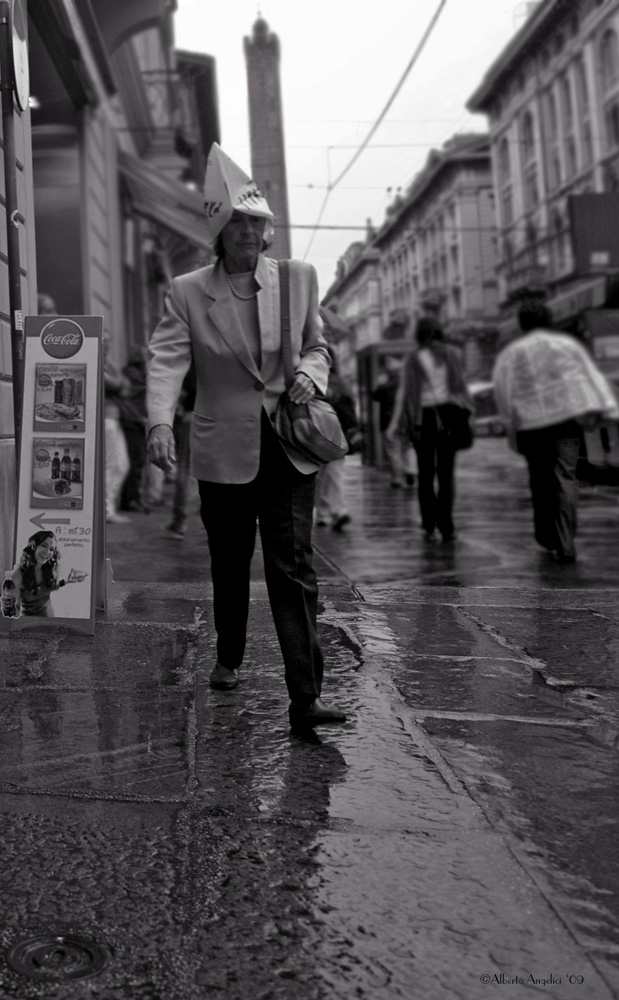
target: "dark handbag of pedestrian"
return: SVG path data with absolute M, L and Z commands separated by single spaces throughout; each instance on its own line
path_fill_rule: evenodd
M 454 451 L 468 449 L 472 446 L 474 439 L 473 429 L 471 423 L 469 410 L 452 403 L 446 403 L 436 410 L 437 429 L 442 433 L 450 444 Z
M 334 408 L 321 394 L 317 393 L 307 404 L 295 404 L 289 399 L 288 391 L 293 384 L 295 375 L 292 363 L 292 355 L 290 323 L 289 261 L 279 261 L 280 299 L 282 353 L 286 390 L 279 399 L 275 415 L 274 427 L 279 437 L 305 458 L 317 464 L 324 464 L 345 456 L 348 451 L 348 444 Z

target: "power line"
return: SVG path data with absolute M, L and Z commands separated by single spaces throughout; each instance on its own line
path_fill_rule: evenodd
M 387 114 L 432 33 L 442 11 L 446 4 L 447 0 L 441 1 L 410 61 L 385 106 L 367 135 L 345 168 L 329 186 L 318 216 L 317 226 L 321 223 L 322 217 L 331 193 L 358 160 Z M 312 244 L 315 235 L 315 231 L 311 237 L 303 259 L 306 259 Z

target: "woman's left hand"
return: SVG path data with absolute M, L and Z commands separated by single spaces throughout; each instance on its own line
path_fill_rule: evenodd
M 294 382 L 289 391 L 289 397 L 292 402 L 296 404 L 303 404 L 308 402 L 316 395 L 316 388 L 314 382 L 305 373 L 298 373 L 295 378 Z

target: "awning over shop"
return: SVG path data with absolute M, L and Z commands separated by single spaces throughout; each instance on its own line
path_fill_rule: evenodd
M 119 151 L 119 169 L 127 184 L 135 213 L 159 225 L 195 246 L 205 250 L 211 247 L 204 220 L 203 201 L 201 194 L 188 188 L 149 164 L 125 152 Z
M 92 0 L 92 5 L 96 14 L 101 33 L 105 41 L 108 53 L 112 54 L 117 47 L 134 35 L 145 31 L 149 28 L 160 24 L 165 8 L 164 0 L 99 0 Z
M 576 316 L 585 310 L 600 308 L 605 304 L 608 291 L 607 276 L 601 275 L 574 283 L 571 288 L 544 303 L 551 309 L 554 324 L 558 325 Z

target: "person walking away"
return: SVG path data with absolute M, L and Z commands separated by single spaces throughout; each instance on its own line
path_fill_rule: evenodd
M 174 418 L 173 431 L 177 458 L 172 515 L 172 520 L 165 530 L 165 534 L 180 541 L 184 538 L 186 531 L 188 491 L 190 468 L 190 438 L 192 414 L 195 403 L 196 389 L 195 363 L 192 363 L 181 387 L 181 391 Z
M 279 269 L 276 261 L 264 256 L 265 238 L 273 229 L 273 213 L 253 181 L 214 143 L 208 157 L 204 194 L 207 230 L 215 242 L 216 264 L 172 279 L 164 315 L 151 339 L 148 375 L 149 458 L 164 470 L 171 470 L 176 460 L 173 427 L 174 412 L 184 377 L 194 360 L 197 386 L 191 431 L 190 472 L 198 480 L 203 521 L 210 548 L 217 658 L 209 683 L 216 689 L 236 689 L 246 647 L 250 570 L 258 521 L 260 530 L 268 595 L 284 662 L 286 682 L 290 698 L 289 719 L 293 728 L 345 721 L 344 712 L 326 706 L 321 699 L 323 657 L 316 626 L 318 588 L 312 562 L 311 530 L 317 466 L 283 444 L 272 427 L 276 407 L 285 387 L 279 316 Z M 317 274 L 311 264 L 290 261 L 290 308 L 293 363 L 296 374 L 288 396 L 301 405 L 327 388 L 329 357 L 318 310 Z
M 619 419 L 619 407 L 613 391 L 582 345 L 571 335 L 552 330 L 552 315 L 549 309 L 539 299 L 524 302 L 519 310 L 518 317 L 521 335 L 500 352 L 493 370 L 494 391 L 498 409 L 505 422 L 511 447 L 525 457 L 528 467 L 534 519 L 534 538 L 562 564 L 576 561 L 575 537 L 577 528 L 578 484 L 576 470 L 584 429 L 593 429 L 603 421 Z
M 124 511 L 149 512 L 149 507 L 143 502 L 143 480 L 146 461 L 146 426 L 147 422 L 146 399 L 146 347 L 138 346 L 131 350 L 127 364 L 122 370 L 128 384 L 124 393 L 118 397 L 121 424 L 126 440 L 129 459 L 129 470 L 121 490 L 120 509 Z
M 131 520 L 124 514 L 119 513 L 118 509 L 121 491 L 130 467 L 130 461 L 125 437 L 120 420 L 120 396 L 130 388 L 128 381 L 111 357 L 109 335 L 105 335 L 103 339 L 104 373 L 104 405 L 106 519 L 108 523 L 127 523 Z
M 345 502 L 344 489 L 344 481 L 346 456 L 325 464 L 319 469 L 316 482 L 316 526 L 331 526 L 334 531 L 339 532 L 352 521 Z M 331 360 L 326 396 L 336 412 L 342 428 L 349 444 L 349 455 L 361 449 L 363 437 L 358 422 L 353 398 L 346 382 L 340 374 L 336 353 L 330 346 L 329 353 Z
M 379 406 L 379 428 L 382 435 L 385 454 L 391 473 L 391 487 L 400 489 L 405 481 L 408 486 L 414 485 L 413 449 L 410 440 L 401 433 L 395 433 L 392 437 L 386 434 L 393 414 L 401 376 L 402 364 L 401 360 L 388 354 L 384 360 L 384 370 L 379 376 L 371 394 L 372 398 Z
M 459 357 L 455 347 L 445 344 L 443 330 L 435 317 L 427 316 L 418 320 L 415 336 L 417 345 L 407 357 L 392 417 L 386 433 L 392 440 L 398 432 L 406 434 L 412 442 L 417 455 L 418 471 L 418 495 L 423 529 L 427 538 L 432 538 L 436 528 L 440 533 L 444 543 L 451 542 L 455 536 L 453 517 L 455 456 L 457 444 L 454 440 L 454 432 L 463 410 L 467 413 L 473 412 L 473 404 L 465 382 Z M 438 491 L 434 489 L 438 480 Z

